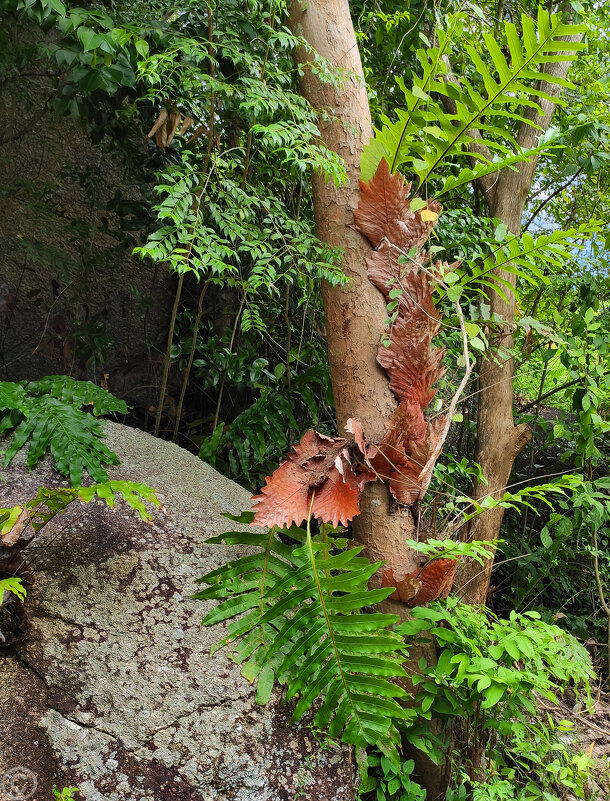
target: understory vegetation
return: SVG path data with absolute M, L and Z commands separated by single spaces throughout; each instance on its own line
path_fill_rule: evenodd
M 339 426 L 335 400 L 342 391 L 329 367 L 327 343 L 332 341 L 320 286 L 352 293 L 357 282 L 345 272 L 345 248 L 321 239 L 319 192 L 344 190 L 355 179 L 325 138 L 340 112 L 309 102 L 303 89 L 310 76 L 339 95 L 360 78 L 317 52 L 292 23 L 284 0 L 218 0 L 208 3 L 106 2 L 77 7 L 60 0 L 3 0 L 0 34 L 1 86 L 27 86 L 32 74 L 46 86 L 45 114 L 81 129 L 124 179 L 104 204 L 93 165 L 78 164 L 77 178 L 112 244 L 96 250 L 90 222 L 59 222 L 48 242 L 20 232 L 14 246 L 28 268 L 45 272 L 58 287 L 51 301 L 8 283 L 0 317 L 0 419 L 4 468 L 26 446 L 29 469 L 48 452 L 68 485 L 0 510 L 0 541 L 23 549 L 38 530 L 74 502 L 123 500 L 145 520 L 159 500 L 148 486 L 108 479 L 117 457 L 104 445 L 101 417 L 110 415 L 182 445 L 254 493 L 254 511 L 233 519 L 241 525 L 210 542 L 249 546 L 246 554 L 200 578 L 205 625 L 227 624 L 219 660 L 230 653 L 264 705 L 278 683 L 298 719 L 311 712 L 320 737 L 354 745 L 363 801 L 423 801 L 430 786 L 416 753 L 443 767 L 446 801 L 555 801 L 602 798 L 604 779 L 592 784 L 593 759 L 574 746 L 574 722 L 561 713 L 563 699 L 587 712 L 594 687 L 610 681 L 610 235 L 610 57 L 607 46 L 608 9 L 578 0 L 550 9 L 533 2 L 429 3 L 352 0 L 350 7 L 375 135 L 361 153 L 361 198 L 348 227 L 361 233 L 363 265 L 385 300 L 385 319 L 374 346 L 393 407 L 382 436 L 370 435 L 357 410 Z M 109 320 L 82 317 L 64 331 L 54 315 L 58 300 L 84 298 L 92 284 L 127 286 L 141 325 L 139 386 L 108 390 L 117 360 Z M 490 488 L 480 455 L 490 371 L 509 366 L 510 419 L 524 435 L 505 486 Z M 387 485 L 389 516 L 397 506 L 410 514 L 404 536 L 413 564 L 393 565 L 354 540 L 354 522 L 369 484 Z M 5 347 L 20 303 L 36 305 L 50 331 L 68 375 L 21 375 Z M 118 258 L 172 278 L 162 338 L 150 336 L 153 299 L 116 268 Z M 498 199 L 500 176 L 524 174 L 533 168 L 518 226 L 506 221 Z M 41 216 L 52 214 L 53 198 L 38 179 L 1 188 Z M 0 602 L 27 602 L 26 589 L 17 575 L 0 577 Z M 467 603 L 466 585 L 482 586 L 484 606 Z M 490 514 L 499 514 L 495 536 L 476 534 Z M 466 564 L 475 578 L 459 579 Z

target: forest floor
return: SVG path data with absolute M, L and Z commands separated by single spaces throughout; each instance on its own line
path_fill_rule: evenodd
M 586 707 L 586 698 L 576 699 L 573 695 L 567 694 L 555 705 L 541 698 L 537 699 L 539 708 L 549 713 L 556 725 L 561 721 L 568 721 L 573 724 L 573 729 L 565 733 L 565 740 L 571 744 L 575 751 L 583 752 L 593 759 L 595 764 L 590 777 L 590 798 L 599 801 L 608 801 L 610 797 L 610 693 L 603 691 L 600 685 L 592 693 L 592 702 Z

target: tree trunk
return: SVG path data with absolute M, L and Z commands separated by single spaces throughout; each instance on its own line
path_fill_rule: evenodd
M 372 135 L 371 118 L 360 58 L 347 0 L 313 0 L 305 6 L 294 0 L 291 9 L 291 28 L 334 66 L 347 73 L 341 88 L 322 83 L 313 72 L 305 67 L 301 82 L 302 93 L 315 109 L 332 109 L 337 118 L 332 122 L 320 121 L 321 135 L 325 145 L 343 158 L 347 173 L 347 184 L 338 187 L 320 175 L 314 175 L 313 186 L 316 232 L 320 240 L 343 250 L 342 268 L 350 280 L 345 287 L 333 287 L 325 282 L 323 292 L 329 358 L 339 433 L 350 417 L 359 418 L 369 439 L 380 441 L 396 404 L 385 374 L 376 361 L 377 350 L 387 313 L 382 295 L 369 281 L 366 270 L 366 259 L 370 252 L 370 246 L 362 235 L 353 229 L 353 213 L 359 198 L 358 182 L 362 149 Z M 403 544 L 414 531 L 413 515 L 408 509 L 391 512 L 387 486 L 377 482 L 368 487 L 360 498 L 361 514 L 353 520 L 354 535 L 365 547 L 366 555 L 373 560 L 383 559 L 401 575 L 417 567 L 416 555 Z M 300 64 L 313 63 L 313 55 L 301 49 L 296 56 Z M 401 603 L 387 602 L 396 614 L 404 616 L 405 608 Z
M 507 486 L 515 459 L 532 436 L 528 424 L 514 425 L 513 400 L 514 358 L 502 358 L 502 349 L 512 349 L 514 343 L 515 293 L 505 289 L 506 301 L 499 293 L 491 291 L 489 298 L 492 316 L 497 313 L 505 322 L 497 327 L 491 341 L 491 354 L 482 360 L 479 378 L 476 460 L 489 484 L 476 483 L 473 497 L 480 499 L 488 495 L 499 497 Z M 500 173 L 498 180 L 482 187 L 487 193 L 487 203 L 491 216 L 498 218 L 506 224 L 509 232 L 517 236 L 521 234 L 522 214 L 533 180 L 538 158 L 534 157 L 528 162 L 521 164 L 518 171 L 506 169 Z M 483 569 L 471 559 L 458 573 L 456 588 L 464 600 L 470 603 L 485 603 L 494 560 L 488 561 Z M 534 147 L 538 139 L 549 127 L 556 105 L 552 100 L 536 98 L 545 113 L 541 116 L 535 108 L 528 107 L 523 116 L 537 124 L 538 128 L 522 123 L 517 135 L 517 144 L 526 149 Z M 489 541 L 499 537 L 504 510 L 496 507 L 473 520 L 468 532 L 468 539 Z M 545 63 L 543 72 L 566 79 L 571 62 Z M 540 81 L 539 87 L 552 97 L 560 97 L 561 86 Z M 499 269 L 496 274 L 515 288 L 517 276 Z M 580 41 L 580 36 L 566 37 L 566 41 Z
M 322 82 L 306 67 L 301 80 L 301 92 L 315 108 L 332 110 L 337 118 L 331 123 L 320 121 L 320 132 L 325 145 L 343 158 L 347 173 L 347 184 L 338 187 L 318 174 L 313 179 L 314 210 L 317 236 L 323 241 L 344 251 L 342 268 L 351 281 L 344 287 L 323 286 L 323 294 L 329 357 L 339 432 L 350 417 L 359 418 L 369 439 L 380 441 L 396 404 L 387 377 L 377 362 L 377 350 L 387 314 L 382 294 L 368 281 L 366 261 L 371 246 L 353 227 L 353 212 L 359 200 L 358 182 L 362 149 L 372 135 L 371 117 L 359 53 L 347 0 L 309 0 L 305 8 L 292 0 L 290 27 L 332 64 L 348 73 L 340 90 Z M 367 486 L 360 499 L 361 514 L 353 520 L 354 537 L 365 546 L 364 554 L 373 561 L 384 560 L 398 575 L 414 570 L 419 564 L 417 554 L 405 546 L 405 540 L 414 534 L 415 526 L 411 509 L 391 509 L 388 487 L 378 481 Z M 436 766 L 423 753 L 407 746 L 404 756 L 415 760 L 417 780 L 426 788 L 428 801 L 440 801 L 445 797 L 448 779 L 444 766 Z M 402 603 L 387 600 L 380 605 L 382 610 L 406 618 L 410 609 Z M 428 660 L 435 658 L 435 645 L 431 642 L 412 650 L 411 660 L 415 663 L 424 653 Z M 313 56 L 302 49 L 296 56 L 300 64 L 313 61 Z M 370 582 L 379 586 L 380 578 L 378 574 Z

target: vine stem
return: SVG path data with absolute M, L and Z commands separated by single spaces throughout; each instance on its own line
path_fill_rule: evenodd
M 463 352 L 465 363 L 465 371 L 459 386 L 450 403 L 442 430 L 434 449 L 420 473 L 419 478 L 421 479 L 432 473 L 435 464 L 440 454 L 450 428 L 457 404 L 469 380 L 471 374 L 474 368 L 474 363 L 471 362 L 468 347 L 468 341 L 463 312 L 459 301 L 456 301 L 456 308 L 459 320 L 462 337 Z
M 225 372 L 220 386 L 218 398 L 216 406 L 212 430 L 214 432 L 218 424 L 220 409 L 226 381 L 227 373 Z M 243 294 L 238 311 L 236 315 L 232 331 L 230 342 L 227 351 L 232 352 L 233 345 L 236 333 L 238 323 L 240 319 L 246 296 Z
M 610 676 L 610 607 L 607 602 L 601 581 L 599 566 L 599 556 L 597 534 L 597 530 L 593 528 L 592 534 L 594 554 L 593 554 L 595 579 L 600 602 L 607 618 L 607 653 L 608 671 Z
M 172 437 L 172 441 L 176 441 L 181 418 L 184 399 L 193 362 L 196 349 L 199 327 L 203 311 L 203 301 L 212 279 L 208 279 L 203 286 L 199 297 L 197 313 L 193 328 L 193 337 L 187 365 L 184 374 L 173 433 Z
M 171 316 L 163 368 L 162 380 L 155 420 L 154 437 L 158 436 L 164 400 L 166 392 L 169 369 L 171 361 L 171 349 L 175 328 L 178 307 L 182 291 L 184 279 L 184 272 L 180 273 Z M 214 130 L 215 97 L 212 89 L 210 96 L 210 106 L 207 151 L 197 190 L 195 194 L 196 210 L 196 219 L 191 230 L 191 235 L 194 236 L 201 206 L 201 198 L 203 191 L 203 181 L 209 167 L 213 144 Z M 215 78 L 212 16 L 210 5 L 207 9 L 208 33 L 208 55 L 210 59 L 210 77 Z M 194 350 L 192 349 L 186 374 L 182 387 L 179 406 L 172 438 L 175 441 L 180 420 L 183 400 L 186 390 L 186 385 L 193 359 Z M 185 261 L 187 265 L 190 259 L 193 243 L 191 239 Z M 193 333 L 193 342 L 196 342 L 198 331 L 198 323 Z M 207 290 L 208 281 L 204 286 L 204 290 Z M 198 322 L 202 314 L 198 312 Z M 203 300 L 203 295 L 200 299 L 200 307 Z
M 162 379 L 155 419 L 154 436 L 157 437 L 159 433 L 160 424 L 164 400 L 166 392 L 169 369 L 171 358 L 171 349 L 175 327 L 178 307 L 181 295 L 184 278 L 184 272 L 180 273 L 171 314 L 166 350 L 164 358 L 163 371 Z

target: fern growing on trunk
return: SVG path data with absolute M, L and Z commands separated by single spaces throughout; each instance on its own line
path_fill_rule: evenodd
M 348 540 L 324 523 L 319 534 L 312 535 L 309 516 L 305 530 L 294 525 L 280 533 L 275 527 L 264 533 L 256 531 L 232 531 L 213 538 L 207 542 L 256 547 L 257 551 L 209 572 L 198 581 L 209 586 L 194 596 L 202 600 L 220 599 L 220 604 L 209 611 L 203 621 L 205 626 L 236 618 L 229 626 L 227 635 L 217 647 L 235 644 L 234 659 L 242 665 L 242 673 L 251 681 L 257 678 L 257 702 L 267 702 L 275 679 L 286 686 L 286 699 L 297 698 L 293 719 L 298 720 L 321 698 L 314 720 L 315 725 L 355 746 L 376 745 L 388 754 L 394 754 L 401 740 L 393 721 L 412 717 L 414 713 L 396 702 L 407 693 L 391 680 L 407 676 L 401 662 L 402 639 L 388 628 L 398 622 L 398 616 L 363 610 L 386 599 L 394 588 L 368 589 L 368 581 L 381 565 L 360 556 L 361 547 L 348 548 Z M 249 524 L 255 515 L 249 512 L 234 520 Z
M 405 108 L 396 110 L 397 120 L 393 122 L 386 118 L 382 128 L 364 149 L 362 160 L 362 179 L 370 181 L 382 159 L 386 159 L 392 172 L 405 163 L 409 163 L 409 172 L 415 176 L 421 186 L 431 181 L 437 182 L 436 198 L 489 174 L 525 161 L 548 146 L 548 141 L 540 141 L 538 147 L 524 152 L 518 145 L 510 124 L 515 122 L 536 125 L 526 114 L 520 115 L 514 108 L 515 103 L 540 110 L 539 101 L 550 96 L 539 88 L 539 81 L 570 87 L 569 81 L 542 71 L 547 62 L 573 60 L 586 44 L 565 39 L 586 32 L 586 25 L 563 24 L 560 15 L 552 15 L 540 5 L 536 22 L 523 14 L 521 20 L 521 37 L 514 23 L 504 22 L 505 51 L 499 46 L 494 36 L 484 33 L 483 40 L 493 65 L 488 66 L 474 46 L 467 46 L 466 51 L 475 70 L 474 79 L 469 82 L 462 78 L 460 86 L 450 75 L 448 61 L 454 28 L 460 24 L 460 14 L 448 17 L 448 30 L 437 27 L 438 45 L 420 50 L 417 55 L 422 67 L 420 76 L 415 75 L 411 89 L 398 77 L 397 83 L 405 98 Z M 461 169 L 459 174 L 446 175 L 447 162 L 474 153 L 477 160 L 473 167 Z M 481 144 L 494 156 L 493 161 L 481 152 Z M 561 98 L 553 97 L 552 102 L 562 104 Z

